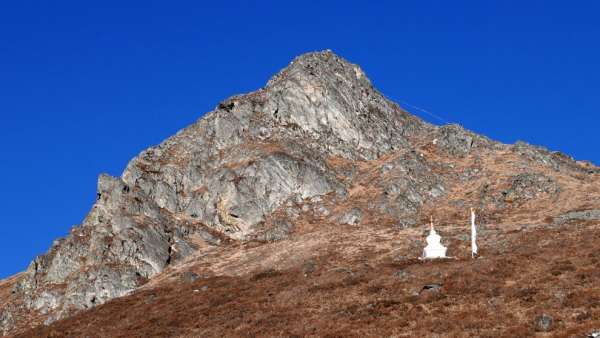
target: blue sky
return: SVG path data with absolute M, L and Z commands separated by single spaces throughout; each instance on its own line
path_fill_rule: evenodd
M 102 172 L 119 176 L 130 157 L 190 124 L 230 95 L 252 91 L 264 85 L 268 78 L 301 53 L 328 48 L 363 67 L 375 85 L 387 96 L 426 109 L 448 120 L 507 143 L 522 139 L 568 153 L 574 157 L 600 163 L 598 134 L 600 100 L 599 2 L 589 1 L 309 1 L 297 2 L 255 1 L 113 1 L 21 1 L 3 1 L 0 5 L 0 142 L 2 150 L 0 209 L 0 278 L 22 271 L 33 257 L 46 251 L 55 238 L 67 235 L 69 228 L 81 221 L 94 202 L 97 176 Z M 441 122 L 425 115 L 430 122 Z

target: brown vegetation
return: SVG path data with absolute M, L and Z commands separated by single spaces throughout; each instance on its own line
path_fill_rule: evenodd
M 339 337 L 366 336 L 424 337 L 437 335 L 447 337 L 522 337 L 535 336 L 534 318 L 543 313 L 551 315 L 554 319 L 553 337 L 580 336 L 600 327 L 600 245 L 600 223 L 589 223 L 578 227 L 566 226 L 500 234 L 489 232 L 484 235 L 481 257 L 474 260 L 464 257 L 449 260 L 421 261 L 399 247 L 384 248 L 373 245 L 377 240 L 360 246 L 352 257 L 345 257 L 346 249 L 330 250 L 309 258 L 301 254 L 296 263 L 285 269 L 270 268 L 232 276 L 209 276 L 206 270 L 193 264 L 185 267 L 205 277 L 193 282 L 184 281 L 172 270 L 172 278 L 162 281 L 159 286 L 146 287 L 130 296 L 119 299 L 59 322 L 27 332 L 21 337 L 141 337 L 158 336 L 165 337 L 282 336 L 287 337 L 310 336 Z M 422 286 L 433 283 L 440 284 L 442 289 L 424 290 Z M 239 248 L 251 252 L 259 248 Z

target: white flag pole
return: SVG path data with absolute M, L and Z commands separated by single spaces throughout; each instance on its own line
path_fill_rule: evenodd
M 473 258 L 477 255 L 478 249 L 476 242 L 477 232 L 476 234 L 475 216 L 476 218 L 473 208 L 471 208 L 471 238 L 472 254 L 472 258 Z

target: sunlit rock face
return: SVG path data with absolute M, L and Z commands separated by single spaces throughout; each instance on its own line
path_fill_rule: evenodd
M 211 245 L 219 245 L 221 237 L 236 240 L 273 240 L 285 238 L 294 229 L 293 222 L 272 216 L 284 207 L 288 213 L 297 214 L 293 209 L 306 200 L 330 194 L 342 200 L 346 197 L 350 173 L 337 171 L 327 162 L 333 157 L 355 160 L 371 160 L 398 149 L 409 148 L 411 138 L 433 131 L 434 127 L 407 113 L 376 91 L 362 69 L 328 51 L 303 54 L 270 80 L 265 87 L 253 93 L 231 97 L 217 105 L 214 111 L 160 144 L 144 151 L 130 162 L 121 177 L 101 175 L 98 182 L 98 199 L 85 220 L 66 237 L 56 242 L 46 255 L 36 257 L 14 290 L 28 311 L 36 311 L 48 315 L 49 320 L 59 319 L 75 311 L 92 307 L 128 293 L 140 284 L 193 253 L 196 245 L 190 238 L 199 238 Z M 409 187 L 411 197 L 382 202 L 380 207 L 399 217 L 409 220 L 423 200 L 420 196 L 432 188 Z M 15 320 L 3 319 L 4 326 L 10 328 Z M 6 312 L 2 318 L 15 318 Z M 409 178 L 418 174 L 404 173 Z

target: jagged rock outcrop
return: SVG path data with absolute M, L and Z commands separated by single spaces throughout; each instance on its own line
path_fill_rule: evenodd
M 65 238 L 55 242 L 48 253 L 35 259 L 16 285 L 10 299 L 0 309 L 0 332 L 10 333 L 15 327 L 53 321 L 127 294 L 170 266 L 183 261 L 195 252 L 199 245 L 218 246 L 227 241 L 272 241 L 284 239 L 293 233 L 297 219 L 306 212 L 342 224 L 360 227 L 370 215 L 378 214 L 406 228 L 419 222 L 419 212 L 425 203 L 448 195 L 454 178 L 459 176 L 467 180 L 480 177 L 483 169 L 470 169 L 456 173 L 453 166 L 425 157 L 418 147 L 427 146 L 437 156 L 465 159 L 475 152 L 511 151 L 526 159 L 560 170 L 591 172 L 567 157 L 522 143 L 508 147 L 454 125 L 439 127 L 431 125 L 409 114 L 377 92 L 361 68 L 328 51 L 303 54 L 269 81 L 265 87 L 250 94 L 234 96 L 222 102 L 210 113 L 157 146 L 145 150 L 130 162 L 121 177 L 99 176 L 98 199 L 84 221 Z M 560 186 L 544 175 L 532 173 L 516 176 L 505 198 L 535 199 L 540 194 L 556 194 Z M 381 161 L 379 169 L 358 177 L 360 161 Z M 362 209 L 352 205 L 367 190 L 373 191 Z
M 273 240 L 284 238 L 294 226 L 284 220 L 269 222 L 270 230 L 261 231 L 269 216 L 288 201 L 300 202 L 305 199 L 330 193 L 346 196 L 346 184 L 327 163 L 328 156 L 338 156 L 348 159 L 374 159 L 395 149 L 409 146 L 409 138 L 429 132 L 435 128 L 401 110 L 377 92 L 360 68 L 326 51 L 301 56 L 269 81 L 266 87 L 254 93 L 232 97 L 219 104 L 214 111 L 159 145 L 148 149 L 132 160 L 120 178 L 101 175 L 98 184 L 98 200 L 82 224 L 72 230 L 69 236 L 56 242 L 47 254 L 35 259 L 15 290 L 23 299 L 27 311 L 38 311 L 52 320 L 123 295 L 172 264 L 174 254 L 181 260 L 195 250 L 190 236 L 215 232 L 236 240 L 256 239 Z M 218 241 L 208 240 L 211 245 L 218 245 Z
M 563 153 L 556 151 L 551 151 L 543 147 L 538 146 L 534 146 L 522 141 L 518 141 L 511 147 L 513 151 L 535 162 L 551 168 L 557 171 L 564 170 L 562 171 L 582 172 L 586 172 L 586 166 L 581 163 L 576 162 L 573 158 Z M 591 169 L 592 173 L 595 169 Z
M 593 210 L 572 211 L 561 215 L 557 217 L 554 221 L 555 223 L 559 224 L 571 221 L 583 221 L 600 220 L 600 209 L 591 209 Z
M 470 152 L 472 148 L 483 148 L 499 145 L 485 137 L 466 130 L 462 126 L 455 124 L 450 124 L 439 128 L 436 130 L 435 141 L 436 145 L 453 156 L 465 156 Z
M 551 178 L 539 173 L 523 173 L 514 176 L 511 180 L 509 188 L 502 192 L 503 201 L 520 203 L 537 197 L 543 194 L 550 195 L 550 196 L 558 194 L 560 191 L 559 185 Z

